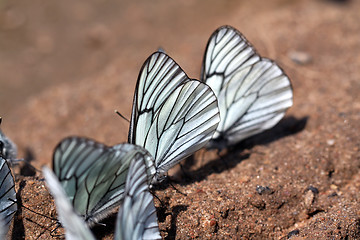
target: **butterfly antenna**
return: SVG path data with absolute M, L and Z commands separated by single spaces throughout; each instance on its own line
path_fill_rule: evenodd
M 125 120 L 130 123 L 130 120 L 129 120 L 124 116 L 117 110 L 115 110 L 115 113 L 119 115 L 119 116 Z
M 22 207 L 33 213 L 41 216 L 54 221 L 58 222 L 58 219 L 50 217 L 44 214 L 37 212 L 33 210 L 28 207 L 27 207 L 24 205 L 22 205 Z
M 20 207 L 24 208 L 33 213 L 44 217 L 57 222 L 59 221 L 55 218 L 50 217 L 41 213 L 39 213 L 34 210 L 33 210 L 19 202 L 19 201 L 9 198 L 8 199 L 8 200 L 20 205 Z
M 181 194 L 185 196 L 186 196 L 188 195 L 184 193 L 179 190 L 173 185 L 171 180 L 169 176 L 167 177 L 169 185 L 173 187 L 174 190 Z
M 27 207 L 20 202 L 22 201 L 13 200 L 15 199 L 8 198 L 8 200 L 13 202 L 21 206 L 23 208 L 18 208 L 20 209 L 24 208 L 35 214 L 42 216 L 51 220 L 56 221 L 56 223 L 50 225 L 50 229 L 53 225 L 57 224 L 60 225 L 58 220 L 37 212 Z M 52 231 L 51 232 L 48 227 L 43 226 L 29 218 L 25 217 L 26 220 L 44 229 L 36 239 L 39 239 L 46 231 L 50 231 L 50 234 L 52 237 L 51 233 L 57 229 L 59 227 L 55 228 L 56 229 Z
M 185 196 L 186 196 L 188 195 L 182 192 L 173 185 L 171 181 L 169 182 L 170 186 L 171 186 L 179 193 Z
M 36 239 L 40 239 L 41 236 L 47 231 L 51 232 L 50 233 L 50 236 L 55 237 L 63 236 L 60 234 L 53 233 L 58 230 L 61 225 L 58 219 L 52 218 L 43 214 L 37 212 L 23 205 L 22 207 L 23 207 L 33 213 L 49 219 L 53 221 L 55 221 L 55 223 L 51 223 L 50 226 L 44 226 L 38 223 L 27 217 L 25 219 L 30 222 L 33 223 L 41 228 L 45 229 L 38 235 Z M 55 225 L 57 225 L 52 231 L 51 228 Z
M 165 205 L 163 201 L 154 193 L 156 192 L 151 192 L 153 196 L 157 199 L 158 199 L 161 204 L 162 207 L 166 206 Z
M 54 234 L 55 231 L 59 229 L 59 227 L 61 227 L 60 223 L 58 222 L 55 223 L 50 225 L 49 227 L 46 227 L 36 222 L 29 218 L 24 218 L 28 221 L 38 226 L 39 227 L 44 229 L 36 238 L 36 239 L 40 239 L 41 236 L 47 231 L 51 232 L 50 233 L 50 236 L 53 237 L 61 237 L 64 235 L 62 234 Z M 55 225 L 57 225 L 55 229 L 51 230 L 50 229 L 50 228 Z

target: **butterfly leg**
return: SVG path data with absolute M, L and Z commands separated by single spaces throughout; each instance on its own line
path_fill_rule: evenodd
M 174 190 L 181 194 L 185 196 L 186 196 L 188 195 L 184 193 L 177 189 L 172 183 L 172 181 L 170 177 L 168 176 L 167 175 L 167 180 L 170 186 L 173 187 Z

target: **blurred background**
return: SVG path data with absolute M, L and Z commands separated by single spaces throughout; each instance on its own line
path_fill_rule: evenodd
M 0 0 L 0 79 L 1 83 L 0 96 L 0 112 L 3 116 L 9 114 L 13 108 L 52 85 L 81 80 L 104 70 L 106 66 L 120 58 L 126 60 L 123 65 L 117 65 L 121 69 L 126 69 L 135 65 L 139 67 L 149 54 L 161 46 L 170 52 L 196 51 L 200 57 L 193 61 L 199 67 L 206 40 L 201 38 L 201 34 L 209 35 L 216 27 L 229 22 L 224 20 L 239 4 L 245 4 L 238 1 L 227 1 L 221 2 L 213 0 L 189 1 L 180 2 L 159 0 L 153 1 L 82 0 L 76 1 L 67 0 L 63 1 L 52 0 L 17 1 Z M 135 75 L 129 82 L 133 83 L 136 79 Z
M 298 0 L 246 1 L 189 0 L 185 1 L 147 0 L 126 1 L 106 0 L 31 0 L 0 0 L 0 114 L 3 118 L 3 129 L 20 147 L 20 156 L 29 150 L 42 162 L 50 162 L 52 149 L 63 137 L 70 135 L 79 135 L 91 137 L 112 144 L 127 140 L 128 123 L 114 115 L 114 109 L 118 110 L 130 119 L 133 92 L 138 73 L 145 59 L 159 47 L 164 48 L 168 54 L 174 58 L 190 77 L 199 79 L 202 57 L 208 38 L 215 29 L 223 25 L 232 25 L 243 33 L 262 55 L 276 60 L 292 79 L 295 91 L 295 115 L 307 114 L 306 101 L 299 100 L 299 96 L 315 97 L 307 92 L 314 80 L 324 78 L 321 74 L 329 69 L 339 68 L 344 59 L 344 52 L 353 49 L 359 53 L 359 25 L 355 23 L 359 18 L 359 3 L 354 1 Z M 351 70 L 358 67 L 357 61 L 352 65 L 348 65 L 343 69 L 352 80 Z M 350 64 L 359 54 L 355 53 L 346 57 Z M 344 37 L 349 42 L 343 45 Z M 320 81 L 316 87 L 322 89 Z

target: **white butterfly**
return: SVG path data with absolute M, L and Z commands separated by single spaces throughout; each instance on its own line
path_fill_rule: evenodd
M 167 171 L 186 157 L 192 154 L 204 146 L 211 139 L 220 120 L 216 97 L 210 87 L 196 80 L 189 79 L 182 69 L 169 56 L 162 52 L 154 52 L 145 62 L 140 72 L 135 90 L 129 134 L 129 143 L 135 144 L 143 147 L 148 150 L 155 160 L 155 170 L 152 183 L 158 182 L 163 178 Z
M 7 234 L 8 226 L 17 210 L 16 197 L 14 179 L 11 172 L 9 164 L 4 158 L 0 157 L 0 215 L 2 231 L 3 234 Z
M 280 121 L 288 108 L 292 106 L 292 102 L 293 95 L 290 80 L 279 66 L 271 60 L 259 56 L 256 51 L 240 32 L 229 26 L 223 26 L 216 30 L 209 39 L 203 60 L 201 80 L 212 88 L 218 99 L 221 120 L 213 137 L 207 146 L 209 148 L 217 148 L 221 149 L 227 146 L 232 145 L 246 138 L 261 132 L 272 127 Z
M 115 233 L 115 240 L 130 239 L 161 239 L 158 227 L 156 212 L 152 196 L 148 190 L 148 175 L 145 163 L 145 158 L 135 158 L 131 162 L 126 178 L 126 183 L 124 195 L 125 197 L 118 214 Z M 60 221 L 64 227 L 66 239 L 81 240 L 93 240 L 95 238 L 88 226 L 80 216 L 76 214 L 59 180 L 49 168 L 44 167 L 43 172 L 49 189 L 54 197 Z M 135 146 L 135 149 L 140 148 Z
M 125 181 L 130 164 L 133 159 L 146 159 L 147 164 L 150 164 L 154 161 L 149 153 L 141 147 L 130 144 L 121 144 L 111 147 L 106 146 L 89 139 L 76 137 L 69 137 L 60 142 L 54 151 L 53 162 L 53 169 L 76 212 L 83 217 L 90 227 L 98 222 L 109 214 L 120 204 L 124 197 Z M 153 172 L 156 170 L 151 170 L 151 165 L 148 165 L 149 171 Z

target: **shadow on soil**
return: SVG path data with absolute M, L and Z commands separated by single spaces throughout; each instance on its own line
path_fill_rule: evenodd
M 192 157 L 187 158 L 182 165 L 182 170 L 184 177 L 182 181 L 177 183 L 181 185 L 185 185 L 203 180 L 212 173 L 219 173 L 233 168 L 242 161 L 250 157 L 252 147 L 259 145 L 265 145 L 287 136 L 295 134 L 303 130 L 307 123 L 309 117 L 305 117 L 298 119 L 291 116 L 285 118 L 281 121 L 273 128 L 249 138 L 235 145 L 228 148 L 223 155 L 219 152 L 217 158 L 207 163 L 198 169 L 193 171 L 188 170 L 195 165 L 196 160 Z
M 25 186 L 26 183 L 23 181 L 22 180 L 19 186 L 19 189 L 16 194 L 18 209 L 14 216 L 13 227 L 12 235 L 11 239 L 24 239 L 25 237 L 25 230 L 22 215 L 22 210 L 21 206 L 22 206 L 21 192 Z
M 225 155 L 218 154 L 219 157 L 207 163 L 198 169 L 193 171 L 188 170 L 196 164 L 196 160 L 193 156 L 186 159 L 181 166 L 181 170 L 183 177 L 181 181 L 176 183 L 182 185 L 186 185 L 203 180 L 212 173 L 220 173 L 234 167 L 242 161 L 250 157 L 252 147 L 259 145 L 265 145 L 282 138 L 288 136 L 298 133 L 304 129 L 308 121 L 308 117 L 305 117 L 298 119 L 294 117 L 287 117 L 278 123 L 274 128 L 254 136 L 243 141 L 238 144 L 227 149 Z M 175 239 L 176 233 L 176 219 L 179 213 L 186 210 L 187 206 L 183 205 L 175 206 L 171 210 L 167 210 L 168 203 L 162 203 L 163 207 L 157 208 L 159 222 L 164 222 L 167 215 L 172 215 L 170 228 L 165 231 L 169 234 L 165 239 Z M 154 186 L 155 189 L 159 190 L 163 190 L 172 185 L 176 189 L 171 183 L 172 179 L 166 178 L 166 180 Z

